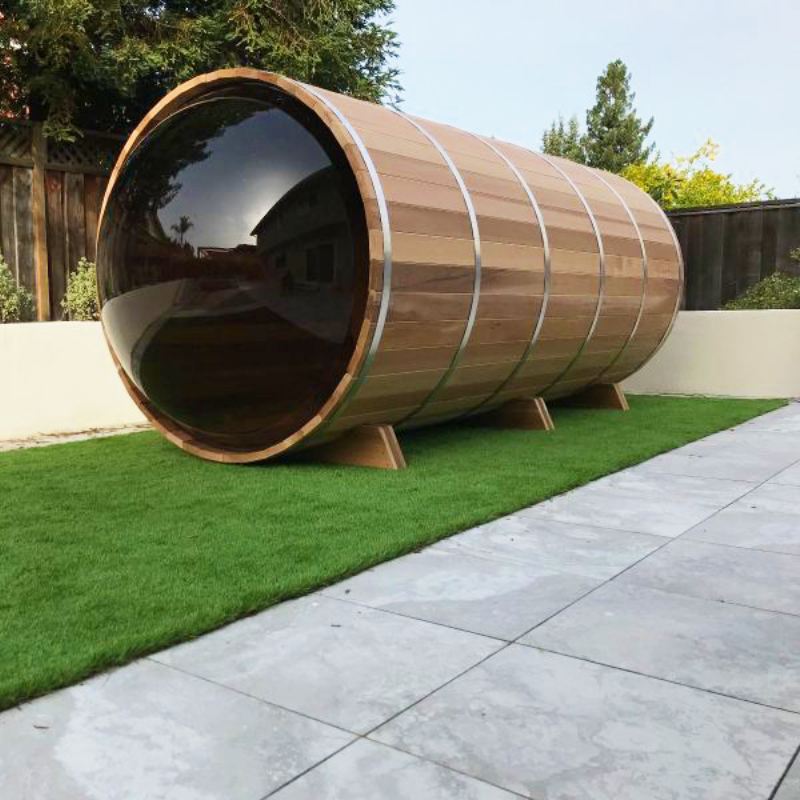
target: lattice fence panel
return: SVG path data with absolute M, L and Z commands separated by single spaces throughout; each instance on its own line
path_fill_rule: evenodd
M 88 134 L 72 142 L 48 142 L 48 168 L 90 173 L 106 174 L 110 171 L 122 145 L 122 139 L 91 134 Z
M 0 123 L 0 162 L 4 159 L 21 162 L 30 161 L 31 157 L 31 127 L 5 121 Z

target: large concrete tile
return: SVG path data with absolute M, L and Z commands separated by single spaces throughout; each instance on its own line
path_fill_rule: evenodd
M 316 595 L 312 595 L 265 611 L 189 643 L 171 649 L 154 656 L 157 660 L 279 705 L 360 733 L 371 729 L 501 647 L 498 641 Z
M 277 800 L 512 800 L 519 796 L 483 782 L 378 743 L 362 739 L 298 779 L 272 796 Z
M 553 654 L 511 645 L 376 731 L 371 737 L 540 800 L 766 800 L 800 740 L 799 716 Z
M 527 511 L 523 511 L 451 537 L 435 545 L 434 549 L 465 553 L 527 565 L 537 568 L 581 575 L 599 580 L 607 580 L 670 540 L 662 537 L 560 522 L 529 515 Z
M 800 797 L 800 754 L 799 754 L 783 779 L 777 792 L 771 800 L 798 800 Z
M 641 586 L 614 582 L 602 587 L 521 639 L 524 643 L 704 689 L 716 691 L 739 698 L 800 712 L 800 618 L 666 592 Z
M 637 471 L 738 480 L 760 483 L 772 477 L 800 459 L 800 434 L 789 435 L 777 432 L 738 429 L 721 432 L 651 459 L 637 467 Z
M 375 567 L 326 590 L 327 595 L 373 607 L 505 640 L 513 640 L 599 585 L 602 581 L 578 575 L 545 570 L 537 566 L 493 559 L 446 550 L 428 549 Z
M 528 519 L 552 519 L 557 521 L 597 526 L 671 537 L 679 535 L 724 507 L 753 488 L 753 484 L 746 482 L 651 473 L 632 468 L 607 477 L 544 502 L 529 510 Z
M 795 401 L 781 408 L 749 420 L 733 430 L 747 430 L 768 431 L 786 433 L 800 433 L 800 402 Z
M 616 584 L 637 584 L 696 597 L 745 605 L 768 610 L 800 615 L 800 556 L 790 555 L 677 539 L 639 563 L 618 578 Z
M 749 494 L 690 530 L 683 538 L 727 545 L 800 555 L 800 491 L 794 486 L 769 482 L 760 486 Z
M 0 714 L 0 797 L 9 800 L 203 800 L 257 800 L 350 742 L 352 735 L 149 661 L 142 661 Z
M 782 484 L 800 487 L 800 461 L 792 466 L 783 471 L 772 478 L 771 483 Z

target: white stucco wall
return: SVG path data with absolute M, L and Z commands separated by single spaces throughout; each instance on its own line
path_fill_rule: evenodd
M 65 322 L 0 325 L 0 440 L 21 439 L 43 434 L 69 433 L 141 424 L 146 421 L 129 398 L 115 372 L 99 323 Z M 800 310 L 783 311 L 681 311 L 668 341 L 647 365 L 623 384 L 629 393 L 662 394 L 697 394 L 748 397 L 800 397 Z
M 780 397 L 800 397 L 800 310 L 774 310 L 768 311 L 681 311 L 672 331 L 662 348 L 640 371 L 624 382 L 623 387 L 628 393 L 659 394 L 695 394 L 763 398 Z
M 141 424 L 146 420 L 130 399 L 116 373 L 99 324 L 90 322 L 0 324 L 0 439 L 21 439 L 42 434 L 72 433 L 94 429 Z

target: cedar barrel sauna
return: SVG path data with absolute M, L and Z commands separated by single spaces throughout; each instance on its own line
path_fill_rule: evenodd
M 173 442 L 198 456 L 225 462 L 251 462 L 315 445 L 321 459 L 395 467 L 403 464 L 393 430 L 468 417 L 516 427 L 550 427 L 544 400 L 575 395 L 600 404 L 625 403 L 616 385 L 650 358 L 668 334 L 678 309 L 683 279 L 680 250 L 668 220 L 650 197 L 621 177 L 256 70 L 231 69 L 200 76 L 173 90 L 146 116 L 125 145 L 108 185 L 98 237 L 98 283 L 103 327 L 122 380 L 145 414 Z

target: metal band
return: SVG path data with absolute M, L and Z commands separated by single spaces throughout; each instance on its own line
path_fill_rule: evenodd
M 661 207 L 650 195 L 645 193 L 650 202 L 657 210 L 663 220 L 665 225 L 670 233 L 678 257 L 679 273 L 679 285 L 672 317 L 670 324 L 667 328 L 658 344 L 650 354 L 640 363 L 635 368 L 632 372 L 636 371 L 653 358 L 663 345 L 671 332 L 677 318 L 681 303 L 685 281 L 685 269 L 681 247 L 676 235 L 673 227 L 665 213 Z
M 540 336 L 550 298 L 551 272 L 551 256 L 549 240 L 542 212 L 538 203 L 530 187 L 518 169 L 507 156 L 486 138 L 472 134 L 476 138 L 482 142 L 503 160 L 518 181 L 528 198 L 541 234 L 544 256 L 544 276 L 543 297 L 539 315 L 530 339 L 521 357 L 510 373 L 490 395 L 464 415 L 471 415 L 488 405 L 504 388 L 510 384 L 527 362 Z
M 597 221 L 585 197 L 565 171 L 544 154 L 537 153 L 538 156 L 560 173 L 576 193 L 588 216 L 597 240 L 600 263 L 600 269 L 598 295 L 593 320 L 584 340 L 575 355 L 562 372 L 558 374 L 552 382 L 542 389 L 541 394 L 556 386 L 569 372 L 586 348 L 596 329 L 605 291 L 605 253 L 601 235 Z
M 392 279 L 392 250 L 391 231 L 388 208 L 380 177 L 363 140 L 344 114 L 328 99 L 322 95 L 313 87 L 303 84 L 301 85 L 332 112 L 350 135 L 366 166 L 375 193 L 380 217 L 383 245 L 383 262 L 381 296 L 377 320 L 368 351 L 357 376 L 348 389 L 338 406 L 320 427 L 319 431 L 324 430 L 338 417 L 353 398 L 366 378 L 381 342 L 389 309 Z
M 601 372 L 595 380 L 598 381 L 618 363 L 633 339 L 639 327 L 644 312 L 648 275 L 648 260 L 644 241 L 638 223 L 624 198 L 603 176 L 598 170 L 591 173 L 606 186 L 618 199 L 622 205 L 634 228 L 639 240 L 642 257 L 642 288 L 638 313 L 633 327 L 622 347 L 606 368 Z
M 471 305 L 462 338 L 449 366 L 436 385 L 420 405 L 397 424 L 405 424 L 427 407 L 448 383 L 462 356 L 473 331 L 480 296 L 481 276 L 481 245 L 477 218 L 469 191 L 458 169 L 447 152 L 431 133 L 413 119 L 394 108 L 390 109 L 407 121 L 426 137 L 439 153 L 452 173 L 461 192 L 467 211 L 473 236 L 474 258 L 474 278 Z

